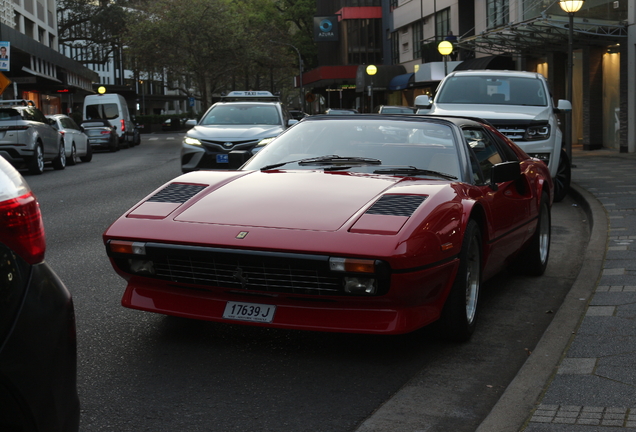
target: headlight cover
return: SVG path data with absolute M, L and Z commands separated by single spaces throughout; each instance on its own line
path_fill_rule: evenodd
M 525 140 L 531 141 L 536 140 L 547 140 L 550 136 L 550 124 L 541 125 L 533 126 L 528 127 L 525 134 Z
M 203 145 L 202 144 L 198 139 L 191 137 L 186 136 L 183 141 L 184 144 L 199 146 Z

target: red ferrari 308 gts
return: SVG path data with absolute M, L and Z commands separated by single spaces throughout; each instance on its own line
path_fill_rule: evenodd
M 294 125 L 254 155 L 245 151 L 231 152 L 228 167 L 243 165 L 237 170 L 199 171 L 185 174 L 158 188 L 116 221 L 106 231 L 103 238 L 113 267 L 128 283 L 121 303 L 129 308 L 203 320 L 291 329 L 384 334 L 408 333 L 436 321 L 446 338 L 461 341 L 470 338 L 476 323 L 481 283 L 514 261 L 528 274 L 541 275 L 547 266 L 550 245 L 553 184 L 545 163 L 531 158 L 491 126 L 477 119 L 406 115 L 398 116 L 371 115 L 311 116 Z

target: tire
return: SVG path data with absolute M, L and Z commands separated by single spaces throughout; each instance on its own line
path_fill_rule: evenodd
M 115 152 L 119 150 L 119 144 L 118 139 L 115 134 L 111 134 L 111 141 L 109 147 L 109 151 L 111 152 Z
M 61 170 L 65 169 L 66 165 L 66 158 L 64 142 L 62 141 L 59 148 L 58 154 L 54 160 L 52 161 L 53 167 L 56 170 Z
M 477 317 L 481 284 L 481 262 L 482 248 L 481 233 L 478 225 L 474 220 L 470 220 L 467 226 L 459 258 L 459 267 L 448 297 L 444 305 L 439 322 L 443 338 L 450 341 L 463 342 L 469 340 L 474 331 Z
M 71 154 L 67 161 L 67 165 L 71 166 L 76 165 L 77 156 L 77 152 L 75 143 L 73 141 L 72 145 Z
M 134 144 L 135 146 L 140 145 L 141 141 L 141 139 L 139 131 L 136 129 L 135 128 L 134 135 Z
M 571 180 L 571 165 L 570 160 L 565 150 L 561 150 L 559 164 L 557 169 L 557 173 L 553 180 L 554 184 L 554 202 L 559 202 L 563 200 L 569 191 Z
M 28 170 L 30 174 L 35 175 L 41 175 L 44 171 L 44 159 L 42 145 L 39 141 L 34 150 L 34 154 L 28 164 Z
M 533 276 L 540 276 L 544 274 L 548 263 L 551 238 L 551 211 L 548 202 L 548 197 L 546 193 L 543 193 L 540 203 L 537 227 L 534 234 L 526 248 L 517 259 L 517 269 L 525 274 Z
M 90 162 L 92 159 L 93 155 L 93 151 L 92 147 L 88 142 L 87 144 L 87 151 L 85 156 L 81 156 L 80 159 L 83 162 Z

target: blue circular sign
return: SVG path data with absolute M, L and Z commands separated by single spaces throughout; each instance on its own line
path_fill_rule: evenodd
M 332 22 L 328 19 L 323 19 L 320 23 L 319 27 L 322 32 L 329 32 L 332 30 L 333 26 Z

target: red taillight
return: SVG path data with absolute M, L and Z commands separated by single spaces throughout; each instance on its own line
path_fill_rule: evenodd
M 124 132 L 125 132 L 125 120 L 123 119 L 120 120 L 121 126 L 121 131 Z
M 109 130 L 103 130 L 99 133 L 106 135 L 104 134 L 111 134 L 111 131 Z
M 31 192 L 16 198 L 0 202 L 0 241 L 10 248 L 18 255 L 31 265 L 40 262 L 44 259 L 45 249 L 45 233 L 39 206 L 35 197 Z
M 59 134 L 63 136 L 65 135 L 65 131 L 59 131 Z

